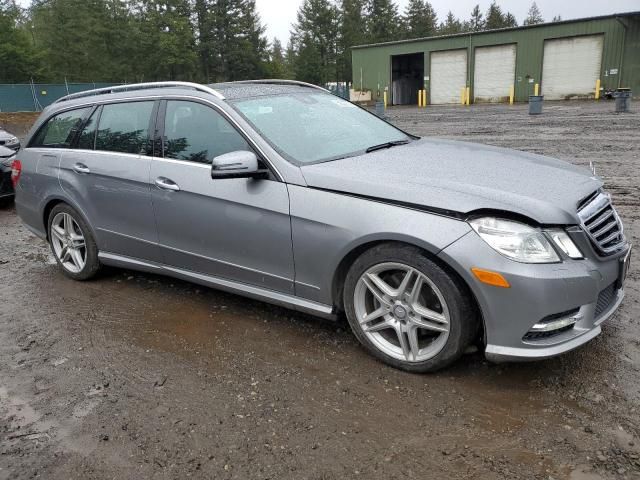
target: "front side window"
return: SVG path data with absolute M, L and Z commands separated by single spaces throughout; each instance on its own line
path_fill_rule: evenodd
M 77 131 L 90 108 L 82 108 L 61 113 L 54 116 L 48 120 L 46 124 L 42 127 L 30 145 L 32 147 L 61 148 L 69 148 Z
M 267 141 L 287 159 L 296 164 L 314 163 L 333 160 L 364 153 L 371 147 L 389 142 L 406 142 L 411 140 L 408 135 L 366 111 L 347 101 L 329 94 L 305 92 L 301 93 L 257 97 L 236 101 L 234 106 L 256 129 Z
M 187 101 L 171 101 L 167 102 L 164 126 L 164 157 L 174 159 L 191 161 L 201 163 L 211 164 L 214 157 L 230 152 L 242 150 L 251 151 L 248 143 L 222 115 L 212 108 L 199 103 Z
M 109 104 L 103 106 L 96 137 L 95 148 L 97 150 L 137 154 L 145 154 L 148 144 L 148 132 L 151 114 L 154 106 L 153 100 L 127 103 Z

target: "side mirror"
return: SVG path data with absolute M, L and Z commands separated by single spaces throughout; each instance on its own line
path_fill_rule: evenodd
M 264 170 L 259 170 L 257 157 L 253 152 L 245 151 L 235 151 L 215 157 L 212 162 L 211 175 L 213 179 L 234 178 L 252 178 L 264 176 Z

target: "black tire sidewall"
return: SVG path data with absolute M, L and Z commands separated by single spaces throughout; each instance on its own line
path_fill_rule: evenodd
M 66 276 L 75 280 L 87 280 L 95 276 L 101 266 L 98 257 L 98 250 L 93 233 L 89 226 L 82 216 L 74 209 L 66 204 L 58 204 L 50 212 L 47 223 L 47 231 L 51 250 L 58 265 Z M 79 226 L 85 239 L 87 255 L 85 266 L 81 271 L 76 273 L 68 271 L 61 263 L 55 252 L 52 241 L 51 227 L 54 217 L 60 213 L 66 213 L 70 215 Z
M 375 357 L 392 366 L 407 371 L 420 373 L 435 371 L 451 364 L 463 354 L 470 341 L 475 330 L 475 320 L 468 292 L 458 279 L 444 270 L 440 265 L 433 261 L 419 248 L 405 245 L 384 244 L 368 250 L 355 261 L 346 276 L 343 294 L 343 299 L 346 315 L 352 330 L 359 341 Z M 356 317 L 354 305 L 354 295 L 356 284 L 364 272 L 375 265 L 388 262 L 393 262 L 405 264 L 417 269 L 424 274 L 438 287 L 444 298 L 450 314 L 450 330 L 446 344 L 433 358 L 420 362 L 408 362 L 396 359 L 379 350 L 367 337 L 362 330 Z

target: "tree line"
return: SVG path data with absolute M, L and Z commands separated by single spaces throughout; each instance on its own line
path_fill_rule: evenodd
M 254 0 L 34 0 L 24 9 L 14 0 L 0 0 L 0 83 L 47 82 L 130 82 L 165 80 L 181 80 L 208 83 L 254 78 L 290 78 L 321 84 L 337 81 L 351 81 L 351 47 L 356 45 L 512 27 L 518 25 L 516 18 L 493 1 L 485 13 L 476 5 L 467 20 L 458 19 L 450 11 L 441 21 L 428 0 L 410 0 L 402 13 L 393 0 L 304 0 L 299 9 L 286 48 L 278 39 L 268 40 Z M 543 23 L 543 17 L 534 1 L 525 20 L 524 25 Z

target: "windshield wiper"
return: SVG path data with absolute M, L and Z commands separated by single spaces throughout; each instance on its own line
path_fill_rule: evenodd
M 399 145 L 409 144 L 409 140 L 396 140 L 398 141 L 393 141 L 387 142 L 369 147 L 365 150 L 366 153 L 370 153 L 378 150 L 390 148 Z

